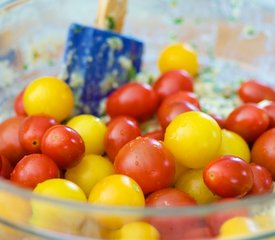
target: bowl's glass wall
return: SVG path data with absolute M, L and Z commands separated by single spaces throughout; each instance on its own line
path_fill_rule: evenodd
M 198 51 L 202 65 L 215 67 L 215 71 L 209 72 L 211 78 L 217 78 L 217 84 L 231 84 L 245 78 L 256 78 L 275 86 L 275 7 L 273 1 L 231 0 L 226 1 L 212 0 L 153 0 L 147 1 L 129 0 L 129 7 L 123 33 L 134 36 L 145 42 L 145 50 L 143 70 L 158 75 L 156 64 L 159 51 L 163 46 L 176 40 L 188 42 Z M 64 44 L 69 23 L 76 22 L 91 26 L 95 21 L 97 1 L 77 0 L 38 0 L 32 1 L 22 0 L 0 3 L 0 120 L 4 119 L 11 114 L 12 104 L 12 99 L 27 82 L 41 75 L 57 75 L 61 73 Z M 43 204 L 39 198 L 34 199 L 30 192 L 20 191 L 1 180 L 0 185 L 0 239 L 33 239 L 40 239 L 39 235 L 46 239 L 74 239 L 63 234 L 73 234 L 76 239 L 84 237 L 95 239 L 107 238 L 109 232 L 103 227 L 105 221 L 116 224 L 127 220 L 166 214 L 171 221 L 171 215 L 178 216 L 204 216 L 214 211 L 222 211 L 221 207 L 188 209 L 161 211 L 130 211 L 126 209 L 113 210 L 88 207 L 80 204 L 69 204 L 65 206 L 57 201 L 49 202 Z M 249 199 L 241 205 L 226 204 L 223 208 L 245 208 L 252 216 L 263 217 L 266 231 L 262 232 L 262 237 L 275 234 L 275 226 L 274 195 L 256 199 Z M 41 221 L 35 217 L 35 211 L 40 211 L 41 205 L 45 210 L 45 219 Z M 100 212 L 104 215 L 112 214 L 111 218 L 101 217 L 97 219 Z M 51 231 L 41 230 L 40 226 Z M 254 235 L 247 238 L 258 238 Z

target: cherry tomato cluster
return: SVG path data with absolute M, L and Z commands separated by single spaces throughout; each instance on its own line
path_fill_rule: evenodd
M 43 77 L 35 80 L 19 93 L 14 102 L 14 115 L 0 124 L 0 176 L 20 186 L 31 189 L 38 194 L 102 205 L 144 207 L 173 207 L 186 206 L 193 207 L 203 204 L 234 202 L 249 196 L 272 193 L 275 174 L 275 89 L 255 80 L 248 80 L 242 83 L 236 91 L 242 103 L 238 106 L 226 117 L 203 112 L 199 97 L 194 93 L 195 76 L 199 73 L 196 53 L 188 45 L 176 44 L 167 47 L 161 52 L 158 63 L 161 72 L 152 85 L 133 81 L 125 84 L 114 91 L 106 100 L 106 112 L 110 119 L 108 123 L 97 117 L 89 114 L 72 115 L 74 99 L 72 91 L 66 83 L 54 77 Z M 95 216 L 94 218 L 104 229 L 108 229 L 110 239 L 129 239 L 134 235 L 144 239 L 179 240 L 183 239 L 220 237 L 232 234 L 232 225 L 241 224 L 248 234 L 252 219 L 247 210 L 243 208 L 203 216 L 133 217 L 129 219 L 119 216 Z M 32 223 L 47 227 L 40 212 L 49 211 L 38 204 L 34 204 Z M 153 129 L 144 129 L 145 122 L 154 122 Z M 187 59 L 184 63 L 179 64 L 180 59 Z

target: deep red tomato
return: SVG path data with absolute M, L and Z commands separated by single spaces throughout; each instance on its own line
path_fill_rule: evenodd
M 2 177 L 8 179 L 10 178 L 10 175 L 13 169 L 12 165 L 11 164 L 4 156 L 0 155 L 0 177 Z
M 253 174 L 253 186 L 251 190 L 249 191 L 247 195 L 257 195 L 261 194 L 270 193 L 273 191 L 273 187 L 272 176 L 270 172 L 264 167 L 261 166 L 254 163 L 252 163 L 250 164 Z
M 130 117 L 122 116 L 118 116 L 110 121 L 107 127 L 107 130 L 105 134 L 104 144 L 105 146 L 105 150 L 109 159 L 113 162 L 118 152 L 123 145 L 141 135 L 141 132 L 138 123 L 134 118 Z
M 140 121 L 146 120 L 152 116 L 155 112 L 158 106 L 158 97 L 156 93 L 150 85 L 134 82 L 129 83 L 125 84 L 117 89 L 107 98 L 106 107 L 106 111 L 108 115 L 112 118 L 120 115 L 129 116 L 135 118 Z
M 244 216 L 242 217 L 247 217 L 249 213 L 248 209 L 244 208 L 229 208 L 229 209 L 218 211 L 210 214 L 206 216 L 205 221 L 211 232 L 214 236 L 217 236 L 219 233 L 220 228 L 225 221 L 234 217 L 239 217 Z M 214 204 L 221 203 L 233 202 L 240 201 L 239 199 L 233 198 L 223 198 L 215 201 Z
M 157 228 L 161 236 L 161 240 L 177 240 L 182 238 L 186 234 L 188 234 L 188 232 L 203 226 L 203 222 L 202 218 L 198 217 L 186 216 L 173 216 L 169 215 L 167 216 L 160 216 L 148 217 L 146 220 L 151 224 Z M 167 208 L 183 206 L 189 207 L 190 206 L 198 206 L 194 199 L 184 192 L 174 188 L 166 188 L 154 192 L 147 196 L 146 201 L 146 207 L 158 207 Z
M 263 106 L 259 106 L 261 107 L 267 111 L 267 113 L 269 116 L 270 121 L 269 128 L 274 128 L 275 126 L 275 102 L 270 102 L 272 101 L 264 103 L 264 105 Z
M 46 131 L 46 130 L 52 126 L 57 125 L 58 123 L 54 118 L 44 115 L 33 115 L 25 118 L 21 124 L 19 130 L 19 140 L 21 144 L 28 154 L 29 153 L 41 153 L 41 140 L 43 135 Z
M 226 119 L 223 117 L 217 114 L 209 114 L 210 116 L 214 118 L 219 125 L 221 129 L 222 127 L 222 130 L 225 126 Z
M 178 115 L 185 112 L 190 111 L 199 111 L 199 109 L 194 105 L 189 102 L 185 101 L 177 102 L 169 102 L 163 101 L 163 102 L 158 109 L 157 114 L 158 121 L 160 125 L 163 129 L 167 129 L 166 128 L 173 119 Z
M 15 97 L 13 106 L 14 110 L 18 117 L 19 116 L 27 116 L 27 112 L 26 114 L 23 103 L 23 97 L 25 89 L 23 89 L 23 91 L 22 89 L 16 97 Z
M 61 169 L 69 168 L 73 167 L 78 164 L 82 157 L 85 152 L 85 146 L 83 141 L 81 137 L 78 132 L 71 128 L 67 126 L 63 125 L 56 125 L 49 128 L 44 134 L 42 138 L 41 145 L 41 149 L 42 153 L 47 155 L 53 159 Z
M 238 157 L 229 155 L 224 155 L 212 161 L 205 167 L 203 173 L 203 177 L 204 181 L 207 186 L 213 193 L 222 197 L 242 197 L 248 193 L 251 189 L 253 185 L 253 173 L 248 163 Z
M 158 129 L 158 130 L 151 131 L 144 134 L 143 137 L 147 137 L 152 138 L 156 140 L 163 141 L 164 137 L 164 131 L 162 129 Z
M 225 128 L 234 132 L 235 132 L 241 136 L 249 143 L 253 143 L 262 133 L 268 129 L 269 123 L 269 117 L 267 113 L 264 109 L 262 109 L 255 104 L 251 103 L 246 103 L 234 109 L 229 115 L 226 120 L 225 127 Z
M 255 80 L 247 80 L 241 84 L 238 90 L 238 94 L 240 98 L 241 98 L 243 102 L 252 102 L 257 103 L 261 101 L 266 99 L 267 100 L 275 101 L 275 92 L 273 88 L 265 84 Z
M 273 128 L 263 133 L 255 142 L 252 147 L 251 154 L 251 158 L 252 162 L 264 167 L 272 174 L 273 180 L 275 180 L 275 150 L 274 152 L 275 146 L 275 128 Z
M 166 97 L 170 95 L 179 91 L 193 91 L 193 78 L 187 71 L 181 70 L 171 70 L 167 72 L 166 72 L 159 76 L 159 77 L 156 81 L 153 86 L 154 89 L 158 95 L 161 102 L 165 97 Z
M 20 116 L 15 116 L 17 117 L 12 117 L 5 120 L 1 123 L 0 124 L 0 153 L 4 156 L 10 161 L 12 165 L 14 165 L 25 155 L 25 151 L 21 144 L 20 145 L 19 137 L 19 133 L 18 135 L 20 125 L 24 119 L 26 117 Z
M 173 181 L 175 173 L 175 163 L 174 158 L 161 142 L 152 138 L 144 137 L 139 137 L 124 145 L 120 150 L 117 155 L 114 162 L 114 168 L 116 173 L 126 175 L 134 179 L 140 186 L 145 194 L 167 187 L 171 185 Z
M 195 93 L 188 91 L 179 91 L 177 92 L 172 94 L 166 97 L 163 101 L 164 104 L 164 102 L 168 104 L 168 103 L 175 102 L 181 102 L 185 101 L 189 102 L 194 105 L 199 109 L 201 109 L 199 101 L 197 95 Z
M 17 164 L 11 174 L 10 180 L 14 183 L 19 185 L 23 187 L 32 188 L 33 188 L 39 183 L 51 178 L 58 178 L 60 174 L 59 169 L 55 162 L 49 157 L 47 155 L 41 154 L 30 154 L 25 156 L 17 163 Z

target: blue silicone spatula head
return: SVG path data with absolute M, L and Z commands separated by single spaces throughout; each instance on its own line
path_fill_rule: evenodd
M 90 113 L 99 116 L 102 114 L 101 104 L 110 93 L 119 86 L 131 80 L 134 74 L 140 71 L 142 60 L 143 46 L 142 42 L 136 39 L 122 35 L 114 31 L 104 29 L 111 22 L 115 30 L 120 31 L 123 21 L 122 19 L 124 16 L 123 10 L 127 1 L 123 0 L 99 0 L 97 23 L 96 27 L 85 26 L 75 23 L 71 24 L 68 33 L 64 57 L 65 69 L 63 77 L 73 90 L 75 95 L 77 113 Z

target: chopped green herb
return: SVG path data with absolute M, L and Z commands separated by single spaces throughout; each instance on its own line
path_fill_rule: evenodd
M 23 65 L 23 70 L 28 70 L 28 65 L 26 64 Z
M 128 79 L 132 80 L 133 79 L 134 79 L 137 73 L 135 68 L 133 67 L 132 67 L 128 69 L 127 73 Z
M 182 17 L 177 17 L 173 19 L 173 23 L 177 25 L 180 25 L 184 23 L 184 18 Z
M 80 33 L 81 31 L 81 27 L 76 25 L 76 27 L 75 25 L 73 31 L 76 33 Z
M 112 30 L 114 30 L 116 26 L 115 27 L 115 22 L 113 17 L 109 16 L 106 18 L 106 21 L 107 29 Z
M 48 59 L 48 65 L 50 66 L 54 66 L 54 62 L 51 58 L 49 61 Z

